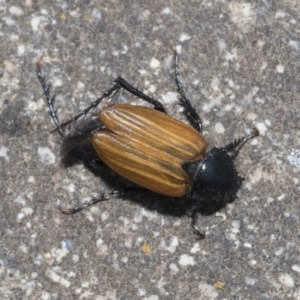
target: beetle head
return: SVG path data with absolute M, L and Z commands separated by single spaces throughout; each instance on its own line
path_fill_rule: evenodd
M 189 198 L 194 201 L 217 202 L 226 202 L 234 198 L 237 191 L 240 187 L 243 180 L 239 175 L 234 165 L 232 157 L 223 149 L 217 148 L 213 148 L 206 156 L 204 160 L 200 162 L 187 163 L 182 166 L 193 179 L 193 184 L 191 188 Z

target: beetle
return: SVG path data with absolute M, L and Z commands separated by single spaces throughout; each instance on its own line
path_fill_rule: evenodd
M 63 123 L 59 123 L 54 104 L 55 96 L 51 97 L 50 88 L 46 83 L 41 71 L 40 63 L 38 63 L 37 75 L 46 97 L 51 116 L 56 126 L 56 130 L 62 137 L 62 151 L 65 155 L 88 141 L 92 144 L 94 149 L 102 161 L 110 168 L 122 177 L 130 181 L 139 187 L 169 197 L 190 199 L 192 204 L 189 210 L 192 229 L 199 239 L 204 239 L 205 233 L 196 229 L 196 214 L 202 203 L 225 203 L 234 199 L 244 179 L 238 174 L 233 161 L 241 147 L 249 140 L 259 135 L 259 131 L 255 128 L 249 133 L 220 148 L 214 147 L 207 153 L 207 143 L 202 133 L 202 122 L 200 117 L 185 94 L 179 75 L 178 66 L 179 58 L 177 53 L 174 49 L 174 65 L 175 81 L 182 105 L 187 113 L 193 120 L 193 126 L 188 125 L 168 115 L 162 103 L 148 96 L 130 84 L 121 77 L 115 78 L 113 86 L 106 90 L 104 94 L 84 110 L 72 118 Z M 92 118 L 70 135 L 65 134 L 65 127 L 74 124 L 80 119 L 84 117 L 104 100 L 113 97 L 122 89 L 151 104 L 154 108 L 124 104 L 119 104 L 107 106 L 101 110 L 96 118 Z M 111 195 L 120 194 L 117 190 L 109 194 L 102 194 L 77 207 L 69 209 L 60 208 L 63 213 L 69 214 L 78 212 L 84 208 L 97 202 L 107 200 Z

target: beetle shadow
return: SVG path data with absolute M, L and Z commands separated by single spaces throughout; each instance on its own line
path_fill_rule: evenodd
M 139 205 L 150 211 L 155 211 L 164 215 L 170 215 L 176 217 L 186 216 L 194 205 L 194 202 L 190 199 L 186 197 L 178 198 L 174 198 L 161 195 L 139 187 L 118 175 L 112 170 L 107 167 L 99 158 L 97 154 L 91 145 L 87 144 L 88 145 L 81 146 L 74 149 L 64 157 L 62 161 L 64 166 L 67 168 L 79 163 L 83 163 L 86 168 L 102 181 L 103 181 L 108 188 L 108 190 L 114 190 L 123 192 L 122 199 L 126 201 L 130 201 Z M 227 203 L 233 202 L 233 200 L 225 202 L 198 202 L 196 213 L 203 215 L 211 215 L 225 207 Z M 95 192 L 100 194 L 101 191 L 92 191 Z M 98 206 L 102 204 L 94 204 Z
M 161 214 L 166 215 L 170 215 L 176 217 L 180 217 L 188 215 L 194 205 L 193 201 L 185 197 L 179 198 L 173 198 L 157 194 L 146 190 L 144 190 L 131 196 L 127 195 L 125 199 L 138 204 L 146 208 L 147 210 L 159 212 Z M 213 215 L 218 211 L 225 207 L 228 202 L 200 202 L 195 212 L 200 214 L 204 216 Z

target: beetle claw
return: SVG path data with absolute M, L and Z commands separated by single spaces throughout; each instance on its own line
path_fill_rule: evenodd
M 201 240 L 205 239 L 206 233 L 205 231 L 202 232 L 196 229 L 195 230 L 194 228 L 193 233 L 197 235 L 196 240 Z

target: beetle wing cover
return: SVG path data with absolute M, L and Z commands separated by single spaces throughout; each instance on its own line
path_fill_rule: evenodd
M 135 183 L 145 188 L 161 194 L 176 197 L 180 197 L 185 195 L 191 183 L 186 172 L 181 168 L 182 163 L 202 159 L 206 150 L 207 145 L 205 139 L 194 129 L 186 124 L 174 119 L 167 115 L 148 108 L 138 106 L 126 105 L 109 106 L 100 112 L 100 122 L 109 130 L 96 132 L 92 137 L 92 142 L 95 149 L 102 160 L 112 169 L 122 176 Z
M 207 147 L 207 144 L 203 136 L 192 127 L 165 114 L 146 107 L 127 105 L 109 106 L 100 113 L 100 122 L 115 134 L 126 138 L 135 139 L 145 144 L 150 144 L 159 149 L 170 154 L 179 159 L 185 162 L 198 160 L 203 158 Z

